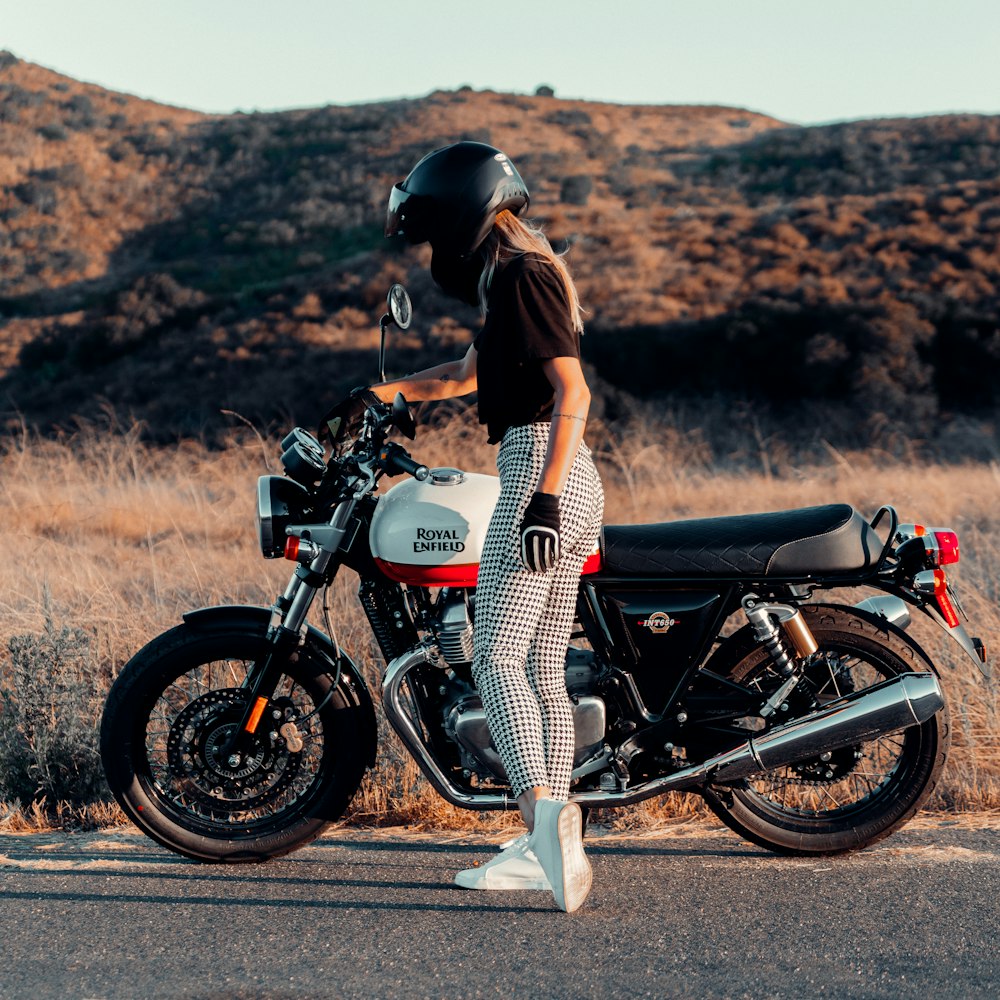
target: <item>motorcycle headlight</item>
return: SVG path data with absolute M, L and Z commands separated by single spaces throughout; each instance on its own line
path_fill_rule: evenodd
M 278 558 L 283 556 L 286 538 L 286 529 L 289 524 L 304 521 L 310 498 L 308 490 L 290 479 L 280 476 L 266 475 L 259 478 L 257 492 L 257 524 L 259 541 L 262 554 L 267 558 Z

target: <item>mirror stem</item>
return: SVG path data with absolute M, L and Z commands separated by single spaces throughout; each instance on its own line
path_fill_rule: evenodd
M 384 369 L 385 353 L 385 342 L 387 326 L 391 319 L 390 315 L 387 313 L 380 319 L 380 345 L 378 371 L 379 382 L 386 382 Z

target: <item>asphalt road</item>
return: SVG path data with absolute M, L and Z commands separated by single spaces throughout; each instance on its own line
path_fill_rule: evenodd
M 490 855 L 481 840 L 390 832 L 339 831 L 280 861 L 254 866 L 207 866 L 186 862 L 133 833 L 0 835 L 0 998 L 83 998 L 572 997 L 798 998 L 803 997 L 996 997 L 1000 991 L 1000 951 L 995 936 L 1000 916 L 1000 819 L 984 817 L 955 823 L 919 820 L 870 850 L 837 859 L 792 860 L 770 855 L 713 826 L 691 825 L 639 840 L 604 835 L 588 839 L 596 886 L 583 911 L 565 916 L 541 893 L 475 893 L 451 887 L 453 871 Z

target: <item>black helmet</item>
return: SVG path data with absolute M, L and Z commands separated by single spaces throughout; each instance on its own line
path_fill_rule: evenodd
M 385 231 L 386 237 L 403 236 L 411 245 L 429 241 L 435 249 L 457 255 L 469 255 L 480 246 L 493 225 L 497 214 L 506 208 L 520 215 L 528 208 L 529 193 L 517 170 L 503 152 L 487 144 L 470 141 L 462 141 L 436 150 L 423 157 L 404 180 L 393 187 L 388 204 Z

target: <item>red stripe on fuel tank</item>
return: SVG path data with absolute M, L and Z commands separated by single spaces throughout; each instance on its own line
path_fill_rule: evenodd
M 397 582 L 418 586 L 447 586 L 470 587 L 476 586 L 479 563 L 436 566 L 427 566 L 395 563 L 376 558 L 375 562 L 386 576 Z
M 443 586 L 476 587 L 479 563 L 436 566 L 427 566 L 397 563 L 375 558 L 375 562 L 386 576 L 397 582 L 418 586 Z M 599 572 L 602 568 L 601 552 L 594 552 L 586 559 L 580 574 L 590 574 Z

